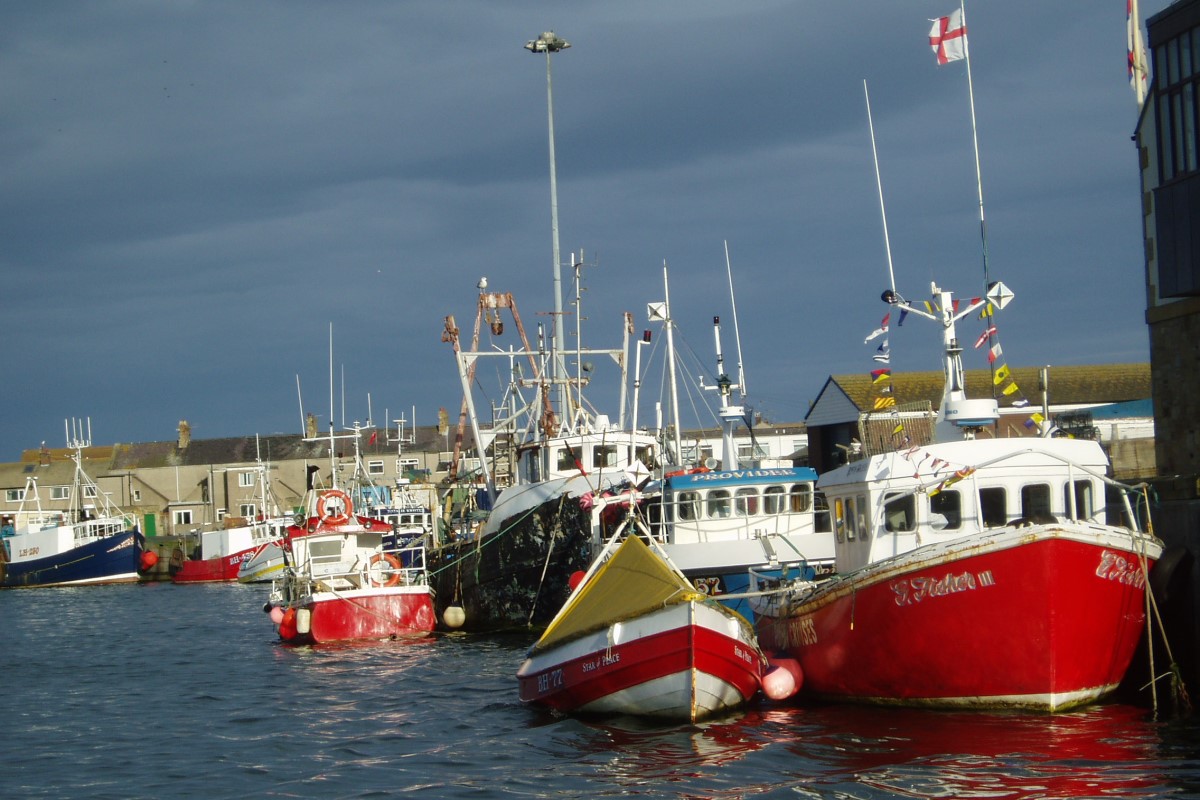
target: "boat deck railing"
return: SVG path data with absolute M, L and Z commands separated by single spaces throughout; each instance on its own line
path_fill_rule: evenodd
M 427 585 L 426 550 L 423 542 L 404 546 L 379 548 L 371 552 L 361 551 L 350 561 L 340 554 L 333 556 L 312 556 L 306 564 L 301 564 L 294 575 L 284 580 L 292 580 L 301 595 L 314 591 L 364 589 L 375 587 L 420 586 Z

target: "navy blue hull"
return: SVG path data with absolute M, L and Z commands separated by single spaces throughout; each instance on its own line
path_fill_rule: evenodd
M 109 583 L 135 580 L 145 542 L 144 537 L 136 530 L 130 530 L 73 549 L 57 555 L 23 562 L 6 564 L 2 586 L 6 588 L 56 586 L 79 583 Z

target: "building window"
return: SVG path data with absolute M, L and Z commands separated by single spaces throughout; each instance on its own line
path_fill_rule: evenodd
M 193 520 L 193 514 L 191 509 L 176 509 L 173 514 L 174 524 L 178 526 L 185 525 L 191 525 Z
M 142 497 L 140 489 L 133 489 L 131 492 L 131 498 L 132 502 L 137 503 L 141 502 Z
M 25 497 L 25 489 L 10 489 L 6 490 L 6 500 L 10 503 L 17 503 L 23 501 Z
M 384 461 L 380 460 L 372 460 L 367 462 L 367 472 L 371 475 L 383 475 L 385 471 Z
M 50 498 L 53 500 L 69 500 L 71 495 L 70 486 L 52 486 L 50 489 Z
M 85 499 L 95 499 L 98 495 L 97 487 L 93 485 L 84 485 L 82 488 L 82 494 Z
M 246 488 L 254 486 L 255 480 L 255 474 L 248 472 L 240 472 L 238 475 L 238 486 L 242 488 Z
M 239 515 L 246 519 L 254 519 L 256 512 L 256 505 L 253 503 L 244 503 L 239 506 Z

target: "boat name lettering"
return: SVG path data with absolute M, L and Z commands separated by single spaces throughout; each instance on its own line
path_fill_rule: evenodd
M 564 674 L 562 668 L 557 668 L 545 673 L 537 675 L 537 692 L 544 693 L 564 686 Z
M 620 653 L 605 652 L 596 657 L 593 661 L 584 662 L 581 666 L 584 673 L 592 672 L 606 666 L 609 666 L 620 661 Z
M 119 550 L 134 546 L 135 543 L 132 537 L 125 538 L 115 546 L 109 549 L 107 552 L 111 553 Z
M 935 598 L 995 585 L 995 581 L 990 571 L 984 571 L 977 575 L 967 572 L 959 574 L 947 574 L 939 578 L 925 577 L 917 577 L 902 581 L 897 581 L 891 584 L 895 597 L 896 605 L 901 606 L 915 605 L 927 598 Z
M 786 469 L 767 469 L 741 470 L 701 473 L 690 476 L 697 481 L 719 481 L 734 478 L 758 478 L 781 477 L 794 475 L 791 471 Z
M 40 552 L 40 547 L 30 547 L 21 549 L 17 552 L 19 557 L 24 558 L 38 555 Z
M 1137 561 L 1128 557 L 1124 554 L 1107 550 L 1101 552 L 1100 562 L 1096 570 L 1096 575 L 1101 578 L 1138 588 L 1144 587 L 1145 577 Z
M 798 621 L 797 630 L 800 645 L 813 645 L 817 644 L 818 640 L 816 629 L 812 616 L 805 616 Z
M 754 664 L 754 658 L 750 652 L 736 645 L 734 647 L 734 655 L 748 664 Z
M 707 596 L 715 596 L 721 594 L 720 577 L 706 577 L 704 578 L 698 578 L 693 581 L 693 584 L 698 591 Z

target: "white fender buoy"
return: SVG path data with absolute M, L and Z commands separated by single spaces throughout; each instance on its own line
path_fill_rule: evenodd
M 461 627 L 465 622 L 465 610 L 460 606 L 448 606 L 443 613 L 443 621 L 448 628 L 457 629 Z
M 787 658 L 768 658 L 769 668 L 760 680 L 763 692 L 767 697 L 773 700 L 781 700 L 789 698 L 799 691 L 803 683 L 802 671 L 799 663 L 795 659 Z

